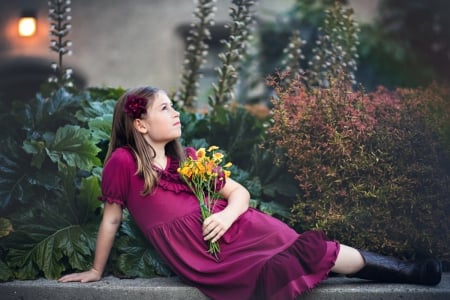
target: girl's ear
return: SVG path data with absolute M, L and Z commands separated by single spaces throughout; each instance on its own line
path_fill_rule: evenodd
M 145 122 L 144 122 L 140 119 L 134 119 L 133 124 L 134 128 L 139 132 L 143 134 L 147 133 L 147 130 Z

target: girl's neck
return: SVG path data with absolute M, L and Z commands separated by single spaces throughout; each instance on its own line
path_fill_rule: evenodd
M 161 158 L 155 157 L 153 161 L 153 165 L 163 170 L 165 170 L 167 165 L 167 158 L 168 157 L 164 156 Z
M 165 169 L 167 162 L 167 158 L 165 152 L 165 147 L 154 147 L 156 154 L 153 160 L 153 164 L 158 167 L 162 169 Z

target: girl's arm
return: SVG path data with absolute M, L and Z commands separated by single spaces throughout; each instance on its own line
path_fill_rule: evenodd
M 70 282 L 74 281 L 85 282 L 97 281 L 101 279 L 103 273 L 114 241 L 114 239 L 122 218 L 122 208 L 117 204 L 112 204 L 105 201 L 105 205 L 102 220 L 99 229 L 96 244 L 95 256 L 93 266 L 90 270 L 79 273 L 74 273 L 63 276 L 57 281 L 61 282 Z
M 247 189 L 240 184 L 230 178 L 228 178 L 224 187 L 220 192 L 225 199 L 227 199 L 228 203 L 227 207 L 223 210 L 208 217 L 203 224 L 203 235 L 205 240 L 210 240 L 213 242 L 217 241 L 231 226 L 238 217 L 249 208 L 250 195 Z

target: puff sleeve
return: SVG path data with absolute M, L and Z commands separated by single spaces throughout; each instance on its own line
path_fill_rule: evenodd
M 119 148 L 114 151 L 109 159 L 106 163 L 103 170 L 101 185 L 102 194 L 99 198 L 100 201 L 105 201 L 109 203 L 114 203 L 119 204 L 124 209 L 127 205 L 127 200 L 129 193 L 129 189 L 132 177 L 136 171 L 136 163 L 130 151 L 124 148 Z

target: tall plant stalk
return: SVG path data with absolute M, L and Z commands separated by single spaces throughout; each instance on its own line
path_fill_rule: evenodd
M 344 74 L 344 79 L 350 84 L 356 84 L 355 75 L 357 68 L 357 62 L 358 56 L 356 47 L 359 43 L 359 39 L 358 34 L 360 30 L 358 24 L 353 18 L 353 10 L 350 8 L 344 8 L 341 3 L 336 2 L 332 8 L 326 11 L 326 16 L 323 27 L 319 28 L 320 34 L 313 51 L 311 60 L 309 62 L 310 67 L 307 79 L 309 85 L 313 86 L 330 87 L 330 78 L 336 78 L 340 73 Z
M 285 72 L 283 79 L 284 84 L 288 85 L 291 81 L 296 79 L 304 73 L 304 71 L 301 66 L 301 61 L 305 59 L 305 56 L 303 55 L 302 48 L 306 43 L 306 41 L 301 39 L 300 30 L 294 30 L 290 39 L 288 46 L 284 49 L 285 59 L 281 62 L 284 67 L 283 71 Z
M 61 86 L 71 87 L 73 86 L 72 75 L 73 70 L 70 68 L 64 68 L 63 63 L 63 59 L 64 55 L 70 55 L 73 53 L 70 49 L 72 42 L 66 39 L 67 35 L 70 33 L 71 25 L 70 23 L 71 19 L 70 11 L 71 13 L 71 0 L 49 0 L 48 3 L 49 9 L 50 31 L 51 40 L 50 41 L 50 49 L 58 54 L 58 62 L 53 62 L 51 65 L 54 74 L 50 76 L 48 80 L 50 83 L 54 83 L 58 86 L 63 87 Z
M 206 61 L 206 57 L 208 53 L 208 46 L 207 41 L 211 39 L 211 34 L 209 29 L 214 23 L 214 12 L 217 10 L 215 4 L 218 0 L 198 0 L 194 15 L 197 19 L 197 22 L 192 24 L 187 39 L 187 47 L 185 51 L 185 57 L 183 65 L 183 71 L 181 81 L 181 86 L 175 96 L 175 101 L 181 106 L 187 109 L 194 109 L 197 101 L 198 83 L 200 76 L 200 68 Z
M 224 44 L 224 52 L 219 54 L 219 59 L 222 63 L 221 67 L 217 67 L 216 71 L 218 75 L 218 82 L 212 84 L 213 88 L 213 95 L 209 95 L 209 103 L 211 107 L 222 106 L 229 102 L 233 98 L 233 89 L 238 80 L 239 64 L 245 56 L 248 47 L 248 43 L 251 38 L 251 28 L 250 28 L 254 21 L 254 13 L 252 9 L 256 1 L 252 0 L 232 0 L 233 5 L 230 9 L 230 15 L 232 19 L 232 23 L 230 27 L 230 36 L 228 40 L 224 40 L 220 41 Z

